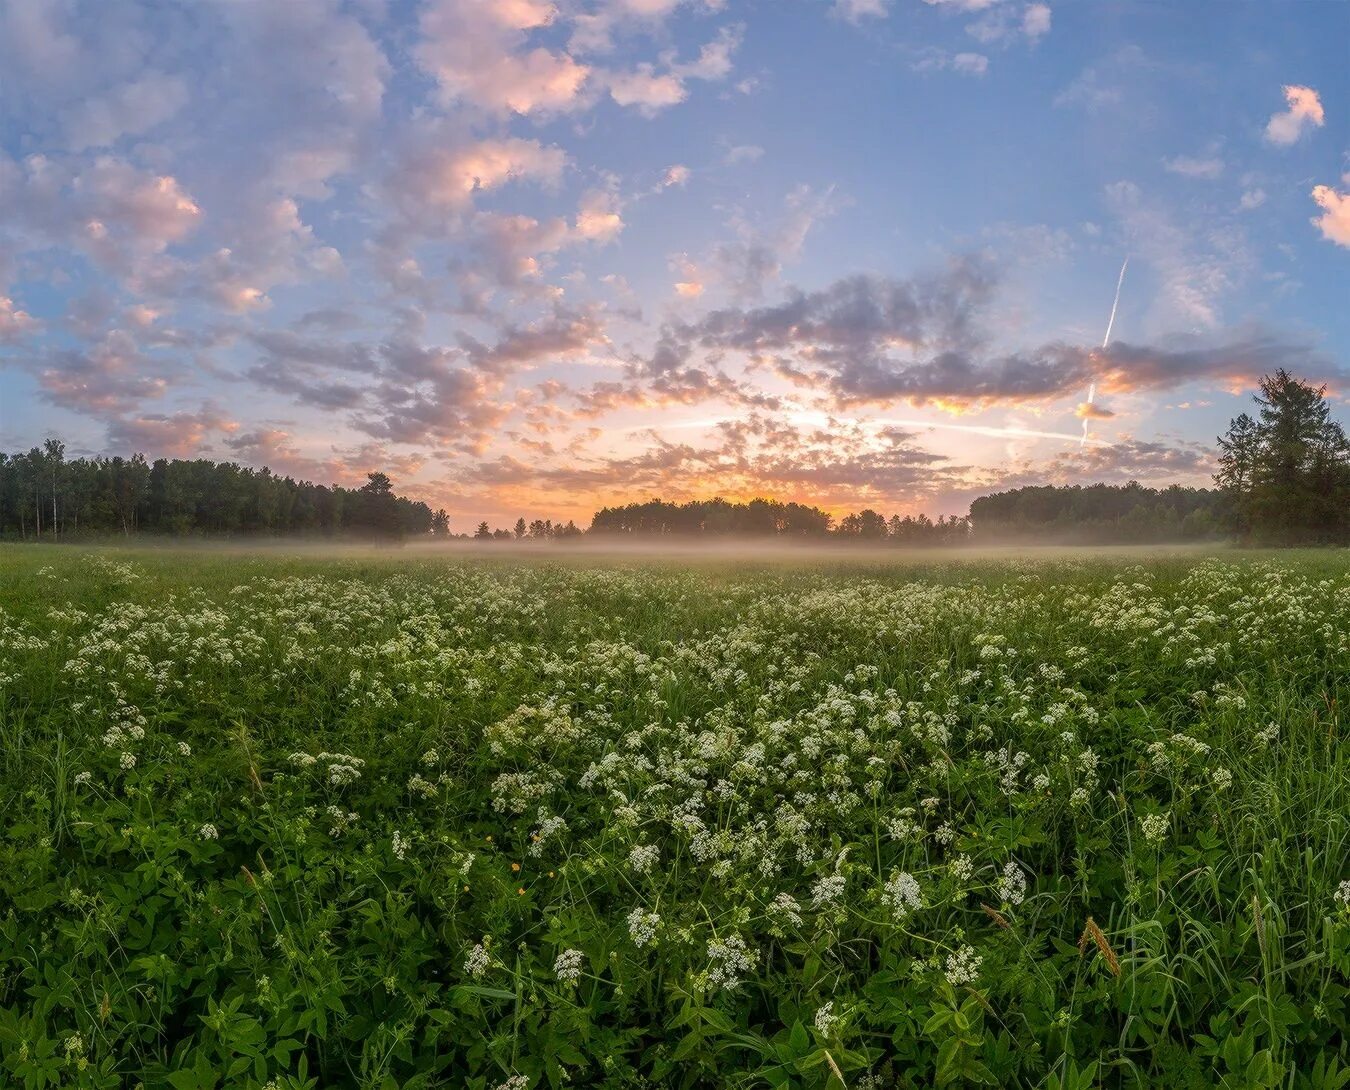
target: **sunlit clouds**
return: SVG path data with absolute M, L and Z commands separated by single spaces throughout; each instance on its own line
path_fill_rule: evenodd
M 0 2 L 0 449 L 21 449 L 58 434 L 72 452 L 231 459 L 299 477 L 350 484 L 383 468 L 401 492 L 448 508 L 455 528 L 524 516 L 587 521 L 595 506 L 634 499 L 769 495 L 841 509 L 960 514 L 979 492 L 1039 480 L 1207 484 L 1214 438 L 1262 374 L 1281 365 L 1329 386 L 1337 406 L 1350 388 L 1350 320 L 1342 301 L 1349 237 L 1342 42 L 1350 8 L 1269 13 L 1265 53 L 1229 63 L 1248 34 L 1214 12 L 1005 0 L 819 0 L 759 6 L 720 0 L 320 0 L 182 5 Z M 1109 346 L 1097 347 L 1125 255 L 1131 258 Z

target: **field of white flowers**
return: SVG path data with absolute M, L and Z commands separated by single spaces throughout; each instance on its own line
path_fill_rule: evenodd
M 1350 1086 L 1350 558 L 1336 554 L 1139 561 L 1089 557 L 931 563 L 687 563 L 336 559 L 0 547 L 0 1077 L 3 1087 L 287 1088 L 802 1087 L 1276 1087 L 1329 1090 Z

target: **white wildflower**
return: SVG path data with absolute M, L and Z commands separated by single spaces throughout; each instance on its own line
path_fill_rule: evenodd
M 829 1001 L 816 1011 L 813 1020 L 813 1024 L 818 1033 L 825 1037 L 829 1037 L 840 1018 L 833 1013 L 834 1001 Z
M 632 910 L 627 918 L 628 929 L 631 937 L 636 946 L 644 947 L 650 944 L 654 939 L 660 924 L 660 914 L 649 912 L 639 907 Z
M 464 971 L 476 979 L 481 977 L 487 972 L 491 965 L 491 958 L 482 943 L 475 945 L 466 956 L 464 964 Z
M 628 864 L 636 873 L 647 873 L 657 863 L 659 856 L 659 849 L 654 845 L 635 845 L 628 855 Z
M 886 882 L 883 893 L 883 900 L 897 921 L 902 921 L 913 911 L 921 907 L 921 891 L 917 880 L 908 872 L 897 872 Z
M 722 941 L 714 940 L 708 944 L 708 956 L 711 962 L 708 972 L 708 979 L 711 984 L 726 990 L 735 989 L 741 982 L 744 975 L 753 967 L 758 957 L 757 951 L 749 949 L 739 934 L 732 934 Z
M 581 974 L 584 957 L 583 951 L 575 949 L 565 949 L 557 955 L 554 965 L 554 973 L 558 980 L 565 983 L 573 983 L 577 981 Z
M 946 958 L 943 969 L 943 974 L 948 982 L 955 987 L 971 983 L 977 979 L 979 969 L 983 959 L 970 945 L 964 945 Z
M 996 887 L 998 895 L 1003 902 L 1013 906 L 1020 905 L 1024 900 L 1027 887 L 1027 878 L 1016 862 L 1010 860 L 1004 866 L 1002 876 L 997 880 Z

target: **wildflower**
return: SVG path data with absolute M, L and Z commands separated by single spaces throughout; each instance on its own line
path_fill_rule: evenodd
M 1340 882 L 1339 886 L 1334 895 L 1334 901 L 1342 907 L 1350 908 L 1350 880 L 1345 880 Z
M 711 964 L 708 970 L 708 979 L 710 983 L 725 990 L 733 990 L 741 983 L 743 975 L 751 969 L 757 960 L 757 951 L 749 949 L 739 934 L 732 934 L 722 941 L 715 940 L 709 943 L 707 950 Z
M 1233 773 L 1228 769 L 1223 767 L 1219 767 L 1211 770 L 1211 780 L 1213 787 L 1217 790 L 1224 790 L 1231 786 L 1233 779 Z
M 996 887 L 1000 899 L 1007 904 L 1015 906 L 1023 903 L 1027 886 L 1026 876 L 1015 862 L 1010 860 L 1004 866 L 1002 875 L 997 882 Z
M 581 974 L 584 956 L 582 951 L 575 949 L 565 949 L 557 955 L 554 965 L 554 972 L 559 981 L 566 983 L 573 983 L 578 980 Z
M 842 896 L 846 888 L 847 880 L 844 875 L 828 875 L 820 878 L 813 887 L 812 894 L 812 908 L 821 909 L 835 904 Z
M 813 1020 L 813 1024 L 818 1033 L 825 1037 L 829 1037 L 840 1018 L 833 1013 L 834 1001 L 829 1001 L 816 1010 Z
M 767 907 L 766 912 L 771 922 L 771 933 L 781 935 L 783 926 L 800 927 L 802 923 L 802 919 L 799 902 L 788 893 L 779 893 Z
M 482 943 L 476 945 L 469 951 L 464 963 L 464 971 L 476 979 L 480 978 L 487 972 L 491 965 L 491 958 Z
M 636 873 L 647 873 L 655 864 L 659 857 L 659 849 L 653 845 L 636 845 L 630 852 L 628 858 L 628 864 Z
M 404 839 L 402 835 L 399 831 L 395 831 L 392 836 L 391 849 L 394 856 L 401 861 L 405 860 L 409 846 L 408 841 Z
M 973 877 L 975 868 L 970 856 L 962 854 L 955 857 L 949 864 L 949 869 L 953 877 L 959 882 L 967 882 Z
M 917 880 L 908 872 L 897 872 L 887 882 L 883 891 L 883 900 L 897 922 L 902 921 L 913 911 L 921 907 L 921 892 Z
M 632 910 L 627 918 L 628 931 L 635 945 L 641 948 L 650 944 L 654 939 L 661 920 L 659 914 L 648 912 L 639 907 Z
M 514 1074 L 506 1080 L 498 1085 L 494 1090 L 528 1090 L 530 1080 L 526 1075 Z
M 131 770 L 136 766 L 137 760 L 136 755 L 125 751 L 120 754 L 119 762 L 120 766 L 123 770 Z
M 1170 819 L 1167 813 L 1146 815 L 1140 822 L 1141 833 L 1147 843 L 1160 843 L 1166 835 L 1170 824 Z
M 214 824 L 206 823 L 201 826 L 198 831 L 199 838 L 206 840 L 217 840 L 219 837 L 218 830 Z
M 959 986 L 971 983 L 978 978 L 978 971 L 983 959 L 970 945 L 964 945 L 946 958 L 943 968 L 943 974 L 950 985 Z
M 92 780 L 92 772 L 85 770 L 76 774 L 74 778 L 74 783 L 78 786 L 87 786 L 91 784 Z
M 187 742 L 179 741 L 176 745 L 181 756 L 190 756 L 192 751 L 190 746 Z

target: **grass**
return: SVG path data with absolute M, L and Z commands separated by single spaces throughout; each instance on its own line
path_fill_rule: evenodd
M 1350 776 L 1342 712 L 1350 693 L 1350 558 L 1344 553 L 1097 552 L 648 556 L 599 551 L 475 552 L 255 549 L 88 549 L 3 546 L 0 569 L 0 1085 L 169 1088 L 671 1086 L 1345 1087 L 1350 1084 Z

